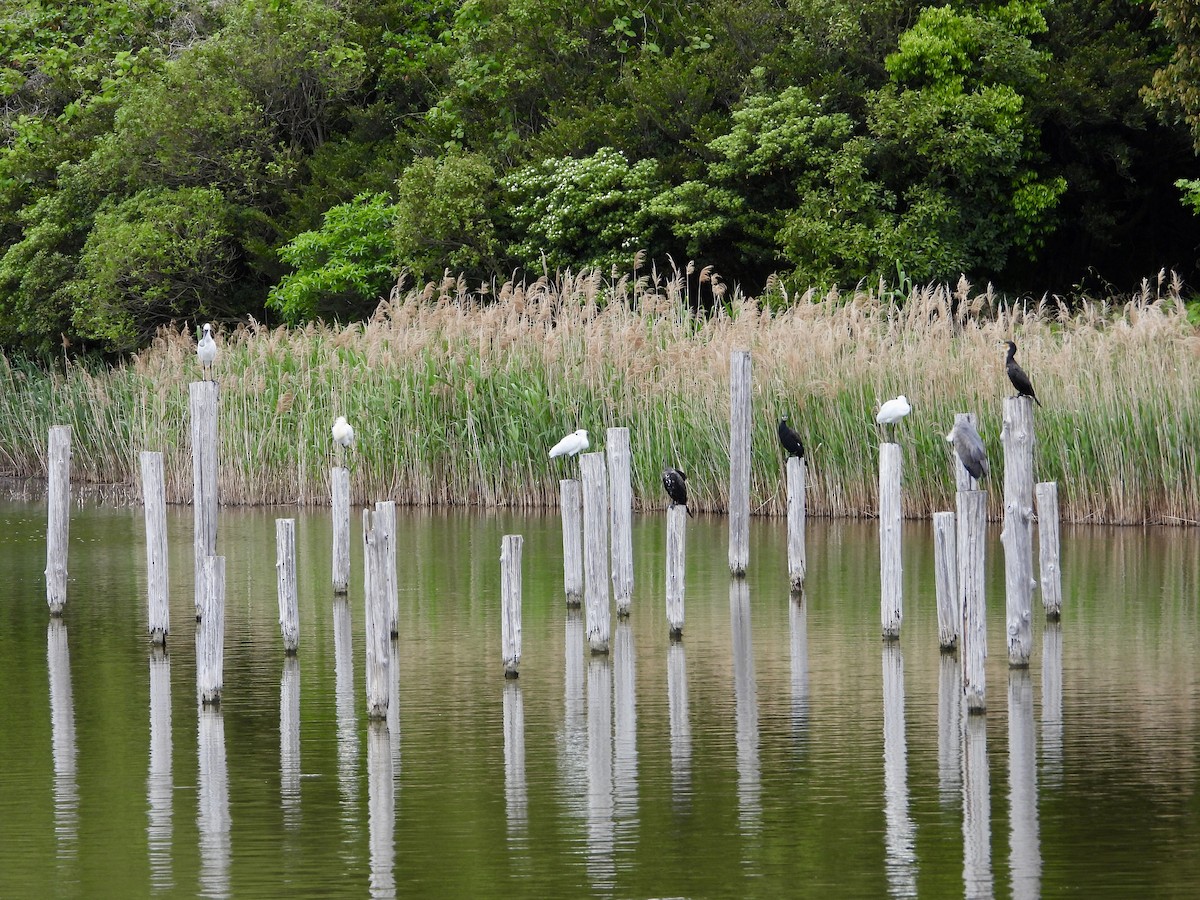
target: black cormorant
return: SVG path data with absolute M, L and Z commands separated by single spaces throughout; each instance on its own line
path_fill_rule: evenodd
M 662 471 L 662 483 L 671 501 L 671 508 L 678 504 L 683 506 L 689 516 L 694 516 L 688 505 L 686 475 L 681 471 L 675 468 L 667 467 Z
M 1009 379 L 1019 396 L 1031 397 L 1040 407 L 1042 405 L 1036 396 L 1032 384 L 1027 374 L 1015 360 L 1016 345 L 1012 340 L 1002 342 L 1007 346 L 1006 365 L 1006 371 Z
M 780 419 L 777 430 L 778 436 L 781 444 L 790 457 L 804 458 L 804 446 L 799 436 L 787 423 L 787 416 L 783 415 Z

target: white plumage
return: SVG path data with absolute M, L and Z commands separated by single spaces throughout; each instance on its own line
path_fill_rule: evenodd
M 549 458 L 555 458 L 561 456 L 573 456 L 589 448 L 588 432 L 584 429 L 579 429 L 563 438 L 550 449 Z
M 197 355 L 201 364 L 207 380 L 211 380 L 211 372 L 218 350 L 216 343 L 212 336 L 212 324 L 204 324 L 203 329 L 203 334 L 197 345 Z
M 887 425 L 893 425 L 909 414 L 912 409 L 904 394 L 882 404 L 876 416 L 877 423 Z
M 348 448 L 354 443 L 355 433 L 353 428 L 344 416 L 339 416 L 335 421 L 331 430 L 333 438 L 336 444 L 343 448 Z

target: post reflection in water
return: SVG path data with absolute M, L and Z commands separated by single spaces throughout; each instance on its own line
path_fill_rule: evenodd
M 1036 898 L 1040 896 L 1041 874 L 1036 768 L 1037 760 L 1034 718 L 1032 678 L 1027 668 L 1010 669 L 1008 683 L 1008 725 L 1010 824 L 1010 869 L 1013 898 Z
M 67 631 L 66 624 L 55 616 L 47 626 L 47 650 L 52 738 L 54 813 L 54 826 L 57 858 L 60 868 L 64 868 L 76 858 L 78 847 L 78 826 L 79 814 L 77 768 L 77 747 Z
M 798 749 L 806 743 L 808 737 L 809 703 L 808 643 L 807 636 L 807 602 L 803 590 L 791 595 L 789 605 L 789 615 L 791 650 L 792 725 L 794 738 Z
M 938 773 L 939 795 L 943 805 L 952 806 L 961 801 L 961 761 L 963 718 L 965 707 L 961 668 L 956 652 L 942 651 L 940 655 L 938 687 Z
M 615 884 L 612 684 L 612 665 L 607 655 L 593 655 L 587 666 L 587 858 L 589 874 L 594 888 L 611 889 Z
M 148 807 L 147 842 L 152 892 L 169 892 L 174 888 L 172 859 L 173 807 L 170 658 L 160 645 L 152 646 L 149 660 L 150 714 L 150 737 L 149 770 L 147 780 L 147 803 Z
M 638 822 L 637 734 L 635 693 L 636 689 L 636 662 L 632 629 L 628 617 L 622 617 L 616 624 L 613 647 L 614 755 L 614 814 L 623 837 L 631 841 Z
M 200 704 L 198 728 L 198 806 L 197 817 L 200 857 L 200 894 L 207 897 L 230 897 L 231 821 L 223 717 L 219 706 Z
M 564 642 L 564 706 L 563 723 L 558 739 L 559 763 L 564 805 L 579 821 L 586 821 L 588 810 L 586 799 L 588 788 L 587 757 L 587 721 L 586 717 L 584 665 L 583 661 L 585 629 L 582 611 L 577 608 L 569 608 L 566 615 Z
M 386 719 L 389 731 L 390 751 L 392 759 L 393 785 L 395 792 L 399 790 L 401 770 L 400 687 L 399 647 L 398 639 L 394 638 L 390 640 L 389 659 L 389 669 L 391 680 L 391 694 Z
M 509 844 L 524 845 L 527 834 L 527 789 L 525 763 L 524 702 L 521 687 L 516 679 L 505 679 L 503 694 L 505 791 Z
M 1043 762 L 1047 786 L 1061 786 L 1063 759 L 1063 685 L 1062 681 L 1063 643 L 1061 624 L 1057 621 L 1047 621 L 1043 631 L 1042 658 L 1042 720 L 1041 725 Z
M 757 702 L 757 690 L 751 629 L 749 589 L 745 578 L 733 578 L 730 583 L 730 602 L 734 683 L 738 782 L 739 824 L 744 834 L 756 833 L 761 825 L 761 789 L 759 747 L 759 722 Z
M 351 843 L 358 830 L 358 774 L 359 740 L 355 715 L 355 696 L 350 604 L 344 596 L 333 599 L 333 622 L 335 653 L 335 706 L 337 729 L 337 774 L 342 824 L 347 832 L 347 844 Z
M 394 867 L 395 853 L 394 833 L 395 813 L 395 788 L 391 736 L 386 720 L 372 720 L 368 726 L 367 745 L 369 846 L 370 850 L 370 897 L 375 898 L 390 898 L 396 896 Z
M 988 766 L 986 720 L 983 714 L 967 714 L 963 734 L 964 746 L 962 751 L 963 773 L 962 779 L 963 799 L 963 877 L 965 898 L 991 898 L 994 894 L 990 847 L 990 780 Z
M 883 727 L 886 840 L 886 868 L 890 895 L 901 897 L 917 897 L 916 882 L 915 829 L 910 815 L 907 781 L 907 759 L 903 655 L 898 640 L 884 641 L 882 661 L 884 715 Z
M 300 746 L 300 670 L 298 658 L 293 654 L 286 654 L 280 685 L 280 748 L 281 802 L 285 827 L 292 829 L 299 827 L 301 810 L 300 795 L 301 769 Z
M 672 779 L 672 793 L 677 807 L 691 804 L 691 765 L 692 743 L 688 697 L 686 654 L 682 640 L 672 640 L 668 648 L 667 667 L 668 703 L 670 726 L 669 738 Z

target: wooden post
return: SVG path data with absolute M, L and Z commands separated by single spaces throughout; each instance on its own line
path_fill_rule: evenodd
M 1006 626 L 1009 666 L 1028 666 L 1032 650 L 1032 591 L 1036 584 L 1033 577 L 1032 550 L 1033 483 L 1033 400 L 1025 397 L 1011 397 L 1004 400 L 1002 439 L 1005 460 L 1004 479 L 1004 522 L 1001 538 L 1005 556 Z
M 276 519 L 276 537 L 277 559 L 276 565 L 279 620 L 285 651 L 289 655 L 298 652 L 299 634 L 295 540 L 295 519 Z
M 224 557 L 210 556 L 204 560 L 201 572 L 202 599 L 196 635 L 197 683 L 199 698 L 202 705 L 214 705 L 220 703 L 223 681 L 223 645 L 226 561 Z
M 70 503 L 71 426 L 52 426 L 49 431 L 48 464 L 48 514 L 46 582 L 47 600 L 51 615 L 58 616 L 62 614 L 67 598 L 67 568 Z
M 789 579 L 791 591 L 796 592 L 800 590 L 806 576 L 806 556 L 805 537 L 806 515 L 806 463 L 802 457 L 788 457 L 786 465 L 786 474 L 788 498 L 787 510 Z
M 148 598 L 148 629 L 153 644 L 164 645 L 169 631 L 168 553 L 166 527 L 165 486 L 163 455 L 159 452 L 148 452 L 142 451 L 140 457 L 146 541 Z
M 505 678 L 517 678 L 522 648 L 522 559 L 523 539 L 522 535 L 506 535 L 502 538 L 501 565 L 501 590 L 502 598 L 501 617 L 502 651 Z
M 887 442 L 880 445 L 879 498 L 881 612 L 882 632 L 885 640 L 899 639 L 903 609 L 902 586 L 901 531 L 902 512 L 901 489 L 902 452 L 899 444 Z
M 189 383 L 189 398 L 193 469 L 193 503 L 196 617 L 202 616 L 202 593 L 203 569 L 206 559 L 216 554 L 218 511 L 218 421 L 217 416 L 218 388 L 215 382 L 204 381 Z
M 630 433 L 627 427 L 607 428 L 605 449 L 610 492 L 611 537 L 613 595 L 616 603 L 618 617 L 629 616 L 634 584 L 632 536 L 632 501 Z
M 391 690 L 388 680 L 391 660 L 388 653 L 387 556 L 387 538 L 379 527 L 378 514 L 364 508 L 363 513 L 363 582 L 366 592 L 367 670 L 367 719 L 386 719 Z
M 375 504 L 375 530 L 380 533 L 384 542 L 385 561 L 383 590 L 386 615 L 386 625 L 390 637 L 398 637 L 398 590 L 396 528 L 396 501 L 380 501 Z
M 986 709 L 986 692 L 985 665 L 987 653 L 985 576 L 985 550 L 987 493 L 980 490 L 957 493 L 957 533 L 958 569 L 957 576 L 962 622 L 960 635 L 963 684 L 968 713 L 983 713 Z
M 938 512 L 933 515 L 936 601 L 939 631 L 939 643 L 942 650 L 951 651 L 957 647 L 959 631 L 962 623 L 957 582 L 958 563 L 956 537 L 956 518 L 954 512 Z
M 687 509 L 681 505 L 674 505 L 667 512 L 666 565 L 666 613 L 670 638 L 679 639 L 682 635 L 685 618 L 684 594 L 685 590 Z
M 733 350 L 730 360 L 730 469 L 729 512 L 729 565 L 731 573 L 738 576 L 745 575 L 749 560 L 749 536 L 751 453 L 751 412 L 752 378 L 751 355 L 749 350 Z
M 609 520 L 607 504 L 608 495 L 604 453 L 582 453 L 580 460 L 583 495 L 585 595 L 585 617 L 588 643 L 593 653 L 607 653 L 609 649 L 610 623 L 608 564 L 608 542 Z
M 950 453 L 955 477 L 956 491 L 971 491 L 979 489 L 977 481 L 969 473 L 955 451 L 951 448 Z M 977 416 L 973 413 L 955 413 L 955 425 L 961 422 L 967 423 L 977 430 Z
M 1041 590 L 1045 614 L 1050 619 L 1061 618 L 1062 593 L 1061 584 L 1059 516 L 1057 482 L 1043 482 L 1036 485 L 1036 492 L 1039 538 L 1039 569 Z
M 568 608 L 581 606 L 584 591 L 584 583 L 582 537 L 582 487 L 578 480 L 566 479 L 560 481 L 560 509 L 563 531 L 564 565 L 564 590 Z
M 348 592 L 351 566 L 350 553 L 350 483 L 349 470 L 344 467 L 334 467 L 331 471 L 331 505 L 333 524 L 333 560 L 332 571 L 334 594 L 344 594 Z

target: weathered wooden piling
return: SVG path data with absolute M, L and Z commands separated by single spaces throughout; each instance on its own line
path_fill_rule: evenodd
M 1037 484 L 1035 489 L 1039 538 L 1039 580 L 1045 613 L 1049 619 L 1060 619 L 1062 600 L 1060 551 L 1060 532 L 1057 482 L 1043 482 Z
M 564 589 L 567 605 L 571 607 L 581 606 L 584 591 L 583 550 L 582 524 L 583 512 L 582 487 L 580 481 L 573 479 L 560 480 L 560 509 L 563 533 L 564 567 Z
M 956 534 L 956 518 L 954 512 L 939 512 L 933 514 L 935 586 L 940 648 L 946 651 L 954 650 L 958 644 L 958 637 L 962 622 L 957 581 L 958 564 Z
M 955 477 L 956 491 L 970 491 L 979 489 L 977 481 L 969 473 L 956 452 L 951 450 L 952 463 Z M 977 416 L 973 413 L 955 413 L 955 424 L 966 423 L 977 430 Z
M 733 350 L 730 359 L 730 477 L 729 500 L 729 565 L 731 573 L 738 576 L 744 575 L 749 561 L 749 541 L 752 379 L 751 355 L 749 350 Z
M 625 427 L 607 428 L 605 448 L 610 494 L 612 586 L 618 616 L 627 616 L 630 612 L 634 583 L 634 572 L 632 538 L 632 485 L 630 435 L 629 429 Z
M 333 530 L 332 565 L 332 575 L 334 594 L 344 594 L 348 592 L 351 568 L 350 549 L 350 477 L 348 468 L 338 466 L 331 469 L 331 506 Z
M 902 453 L 899 443 L 884 442 L 880 445 L 879 502 L 881 612 L 882 631 L 884 640 L 898 639 L 900 635 L 903 608 L 902 585 L 901 533 L 902 513 L 901 487 L 902 481 Z
M 70 504 L 71 426 L 52 426 L 49 431 L 48 444 L 48 509 L 46 582 L 47 600 L 51 615 L 58 616 L 62 614 L 67 598 L 67 570 Z
M 501 618 L 502 654 L 505 678 L 517 678 L 522 648 L 522 559 L 523 539 L 522 535 L 506 535 L 502 538 L 501 563 Z
M 670 638 L 679 639 L 682 635 L 685 618 L 685 605 L 684 601 L 686 560 L 686 534 L 687 508 L 677 504 L 670 507 L 667 512 L 666 565 L 666 614 Z
M 363 518 L 366 660 L 366 690 L 368 719 L 386 720 L 390 698 L 389 612 L 386 595 L 386 571 L 387 557 L 386 538 L 382 529 L 378 527 L 377 514 L 368 509 L 363 509 Z
M 219 705 L 223 686 L 223 660 L 226 557 L 210 556 L 205 559 L 201 569 L 201 603 L 196 631 L 196 649 L 197 683 L 199 699 L 202 705 Z
M 202 616 L 202 572 L 206 559 L 216 554 L 218 511 L 218 390 L 216 382 L 205 381 L 189 383 L 190 430 L 192 446 L 193 474 L 193 505 L 196 615 Z
M 276 519 L 276 540 L 277 558 L 276 565 L 279 620 L 284 647 L 287 654 L 294 654 L 298 651 L 299 634 L 295 539 L 295 518 Z
M 164 645 L 169 631 L 169 574 L 166 523 L 165 488 L 163 453 L 143 451 L 140 455 L 140 463 L 146 539 L 148 601 L 148 629 L 153 644 Z
M 607 480 L 604 453 L 583 453 L 580 458 L 583 499 L 584 571 L 585 617 L 588 643 L 593 653 L 608 653 L 610 639 L 610 612 L 608 566 L 608 539 L 609 525 Z
M 390 637 L 398 637 L 398 577 L 397 573 L 396 506 L 395 501 L 378 501 L 375 505 L 375 517 L 374 522 L 376 531 L 380 533 L 385 546 L 384 591 L 384 599 L 387 616 L 386 623 Z
M 805 539 L 806 517 L 806 463 L 802 457 L 788 457 L 786 465 L 787 497 L 788 561 L 790 589 L 794 592 L 799 591 L 803 585 L 806 574 L 806 552 Z
M 1003 425 L 1001 437 L 1005 457 L 1004 476 L 1004 519 L 1001 537 L 1005 555 L 1006 626 L 1009 666 L 1028 666 L 1032 650 L 1032 592 L 1035 585 L 1032 563 L 1033 471 L 1033 399 L 1025 397 L 1006 397 L 1003 404 Z
M 986 688 L 985 667 L 987 652 L 985 576 L 987 506 L 987 493 L 982 491 L 965 491 L 957 493 L 957 532 L 956 539 L 958 564 L 957 577 L 962 623 L 960 634 L 960 651 L 964 692 L 969 714 L 986 712 Z

